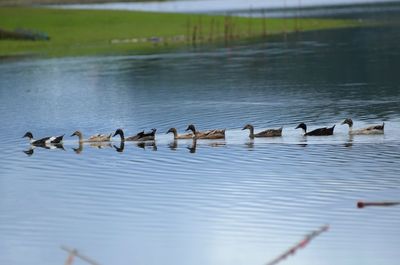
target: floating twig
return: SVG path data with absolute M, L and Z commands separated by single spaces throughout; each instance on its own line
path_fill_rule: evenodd
M 303 239 L 294 246 L 289 249 L 285 252 L 270 262 L 265 265 L 274 265 L 287 258 L 288 256 L 293 255 L 294 255 L 297 250 L 301 248 L 303 248 L 314 238 L 323 232 L 327 231 L 329 229 L 329 225 L 324 225 L 317 230 L 310 233 L 311 234 L 306 235 L 304 239 Z
M 65 265 L 72 265 L 73 260 L 75 256 L 92 265 L 99 265 L 99 263 L 98 263 L 92 259 L 80 253 L 79 253 L 77 249 L 72 249 L 65 246 L 61 246 L 61 249 L 69 253 L 69 255 L 65 263 Z
M 392 206 L 399 205 L 400 203 L 400 202 L 368 202 L 358 201 L 357 203 L 357 207 L 359 208 L 363 208 L 369 206 L 384 206 L 384 207 L 388 206 Z

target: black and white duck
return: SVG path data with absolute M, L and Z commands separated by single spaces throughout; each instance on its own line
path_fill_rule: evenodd
M 152 131 L 148 133 L 146 133 L 143 131 L 140 132 L 135 135 L 127 137 L 124 136 L 124 133 L 122 129 L 117 129 L 113 136 L 119 135 L 121 139 L 121 141 L 143 141 L 154 140 L 155 138 L 156 129 L 152 129 Z
M 139 141 L 151 141 L 155 140 L 155 136 L 157 129 L 153 128 L 152 130 L 151 128 L 151 132 L 145 133 L 139 138 Z
M 23 138 L 28 138 L 30 142 L 30 144 L 38 146 L 42 146 L 52 144 L 58 144 L 62 143 L 62 142 L 64 135 L 58 136 L 52 136 L 46 137 L 39 139 L 35 140 L 33 137 L 33 134 L 30 132 L 26 132 Z

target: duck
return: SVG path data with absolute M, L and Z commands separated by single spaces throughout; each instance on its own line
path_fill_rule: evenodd
M 225 137 L 225 129 L 218 129 L 210 130 L 202 132 L 196 130 L 194 125 L 192 124 L 191 124 L 187 127 L 186 131 L 192 130 L 190 131 L 192 131 L 194 135 L 193 139 L 224 139 Z
M 268 129 L 254 134 L 254 128 L 251 124 L 247 124 L 241 129 L 243 130 L 248 129 L 250 130 L 249 137 L 252 139 L 256 137 L 277 137 L 282 136 L 282 133 L 283 127 L 281 127 L 277 129 Z
M 170 128 L 166 133 L 166 134 L 171 133 L 173 133 L 174 137 L 175 140 L 180 139 L 191 139 L 195 136 L 194 135 L 193 133 L 182 134 L 178 134 L 176 128 Z
M 28 138 L 30 142 L 31 145 L 42 146 L 44 146 L 50 144 L 61 144 L 64 136 L 66 134 L 59 136 L 52 136 L 46 137 L 39 139 L 35 140 L 32 133 L 28 131 L 28 133 L 27 131 L 23 137 L 24 138 Z
M 340 124 L 345 125 L 343 124 L 348 124 L 349 128 L 349 134 L 352 135 L 359 135 L 378 134 L 384 134 L 384 128 L 385 124 L 383 121 L 382 125 L 373 125 L 363 128 L 355 130 L 352 129 L 353 125 L 353 122 L 351 118 L 347 118 Z
M 304 136 L 324 136 L 333 135 L 333 130 L 334 132 L 335 125 L 331 126 L 333 127 L 327 128 L 328 127 L 319 128 L 309 132 L 307 132 L 307 127 L 305 123 L 301 123 L 294 129 L 302 128 L 304 132 Z
M 140 132 L 133 136 L 130 136 L 125 138 L 123 130 L 120 128 L 118 129 L 117 129 L 113 136 L 120 135 L 121 139 L 121 141 L 142 141 L 155 140 L 155 137 L 156 129 L 152 129 L 152 131 L 148 133 L 146 133 L 143 131 Z
M 123 130 L 120 128 L 118 129 L 117 129 L 113 135 L 114 138 L 117 135 L 119 135 L 121 139 L 122 142 L 127 141 L 137 141 L 144 135 L 144 131 L 142 131 L 133 136 L 130 136 L 125 138 Z
M 84 142 L 107 142 L 111 140 L 111 138 L 112 134 L 107 135 L 105 134 L 96 134 L 91 136 L 87 139 L 83 139 L 83 134 L 78 130 L 77 130 L 70 136 L 78 136 L 79 140 L 79 142 L 83 143 Z
M 155 140 L 155 136 L 157 129 L 154 128 L 150 130 L 152 131 L 148 133 L 143 133 L 143 134 L 139 139 L 139 141 L 153 141 Z

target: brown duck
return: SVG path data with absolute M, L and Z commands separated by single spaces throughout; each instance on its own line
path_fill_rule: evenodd
M 225 129 L 220 129 L 210 130 L 202 132 L 201 131 L 197 131 L 194 125 L 192 124 L 191 124 L 187 127 L 186 131 L 192 130 L 190 131 L 192 131 L 194 135 L 194 139 L 224 139 L 225 137 Z
M 167 135 L 169 133 L 173 133 L 174 137 L 175 140 L 180 139 L 192 139 L 194 136 L 195 135 L 191 133 L 183 134 L 178 134 L 177 130 L 175 129 L 177 128 L 171 128 L 167 131 Z
M 283 127 L 281 127 L 277 129 L 269 129 L 259 132 L 255 134 L 254 131 L 254 127 L 250 124 L 248 124 L 244 126 L 242 130 L 249 129 L 250 133 L 249 132 L 249 136 L 251 139 L 261 137 L 277 137 L 282 136 L 282 131 Z

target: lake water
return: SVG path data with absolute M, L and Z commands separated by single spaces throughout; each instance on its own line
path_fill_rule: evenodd
M 235 47 L 146 56 L 124 56 L 41 59 L 3 59 L 0 63 L 0 161 L 0 264 L 36 265 L 64 264 L 67 255 L 59 245 L 73 247 L 102 264 L 126 265 L 130 264 L 205 265 L 262 265 L 272 260 L 318 227 L 329 223 L 330 229 L 281 264 L 397 265 L 400 258 L 400 207 L 356 208 L 356 201 L 400 201 L 400 31 L 397 23 L 384 26 L 298 34 L 257 44 L 244 44 Z M 110 133 L 121 127 L 130 135 L 142 130 L 158 129 L 156 142 L 143 145 L 127 142 L 122 150 L 118 137 L 114 139 L 111 146 L 95 147 L 86 144 L 80 150 L 76 139 L 68 136 L 78 129 L 88 136 L 97 132 Z M 198 129 L 227 128 L 226 140 L 202 141 L 181 140 L 176 143 L 165 132 L 172 126 L 182 132 L 190 122 L 196 124 Z M 351 117 L 357 127 L 385 122 L 385 135 L 348 137 L 346 126 L 339 125 L 345 117 Z M 27 130 L 37 137 L 66 134 L 63 149 L 31 148 L 26 140 L 21 138 Z M 284 126 L 282 138 L 248 140 L 248 132 L 240 129 L 247 123 L 252 123 L 257 130 Z M 299 122 L 305 122 L 312 128 L 336 124 L 335 135 L 326 137 L 304 137 L 295 128 Z M 86 264 L 76 259 L 75 264 Z
M 393 10 L 393 7 L 387 8 L 387 3 L 398 3 L 398 0 L 333 0 L 329 1 L 321 0 L 249 0 L 245 1 L 239 0 L 179 0 L 175 1 L 158 1 L 142 2 L 123 2 L 91 4 L 79 4 L 55 5 L 57 9 L 58 7 L 77 9 L 95 9 L 118 10 L 132 10 L 141 11 L 164 12 L 203 13 L 217 12 L 218 13 L 252 11 L 262 10 L 266 11 L 268 16 L 290 16 L 290 14 L 295 16 L 299 15 L 299 8 L 304 9 L 313 9 L 314 13 L 316 8 L 319 14 L 333 11 L 337 13 L 360 12 L 371 11 L 371 5 L 376 12 L 377 8 L 387 11 Z M 300 14 L 305 14 L 309 15 L 309 10 L 302 10 Z M 287 13 L 281 10 L 292 10 Z M 378 8 L 376 4 L 381 4 Z M 328 11 L 326 7 L 329 7 Z

